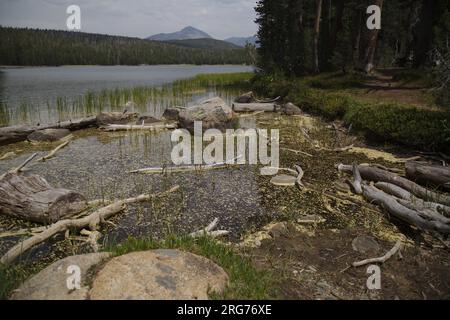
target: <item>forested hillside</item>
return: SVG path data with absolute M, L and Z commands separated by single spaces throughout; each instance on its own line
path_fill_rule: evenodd
M 172 44 L 134 38 L 51 30 L 23 29 L 0 27 L 0 65 L 35 66 L 82 65 L 114 65 L 165 64 L 248 64 L 252 62 L 251 57 L 245 49 L 230 50 L 200 49 L 183 47 Z
M 257 7 L 260 45 L 260 66 L 268 71 L 280 71 L 289 75 L 300 75 L 338 69 L 346 71 L 353 69 L 370 72 L 376 67 L 388 67 L 393 66 L 419 68 L 430 66 L 442 59 L 449 51 L 450 16 L 449 12 L 450 2 L 446 0 L 398 0 L 394 1 L 374 0 L 370 1 L 352 0 L 260 0 Z M 370 5 L 378 5 L 382 9 L 381 30 L 368 30 L 366 23 L 370 15 L 365 12 Z

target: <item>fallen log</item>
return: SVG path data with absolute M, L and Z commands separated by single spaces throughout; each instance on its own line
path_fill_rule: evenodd
M 233 103 L 232 107 L 234 112 L 251 112 L 258 111 L 275 112 L 276 110 L 276 104 L 272 103 Z
M 37 175 L 23 175 L 13 172 L 9 172 L 0 179 L 0 213 L 29 221 L 41 223 L 51 223 L 67 217 L 72 216 L 86 209 L 87 205 L 86 199 L 80 194 L 74 191 L 65 189 L 51 187 L 45 179 Z
M 57 234 L 70 229 L 84 229 L 89 228 L 90 231 L 97 231 L 100 224 L 110 217 L 123 211 L 126 207 L 126 205 L 136 203 L 149 201 L 153 198 L 163 196 L 178 190 L 180 186 L 175 186 L 167 191 L 153 195 L 141 195 L 137 197 L 116 201 L 109 205 L 101 208 L 89 215 L 85 217 L 77 219 L 73 219 L 61 220 L 53 224 L 40 233 L 28 238 L 12 247 L 0 260 L 0 264 L 8 265 L 15 261 L 21 255 L 33 247 L 43 242 Z M 98 238 L 98 233 L 95 237 Z M 86 234 L 89 232 L 83 232 Z
M 390 172 L 376 168 L 371 167 L 367 166 L 363 166 L 359 165 L 358 169 L 362 177 L 362 179 L 377 182 L 385 182 L 393 184 L 398 186 L 410 192 L 414 195 L 426 201 L 434 202 L 442 204 L 450 207 L 450 195 L 440 193 L 429 190 L 407 179 Z M 342 164 L 338 166 L 339 171 L 351 174 L 353 173 L 353 167 L 349 165 L 344 165 Z
M 450 184 L 450 167 L 446 167 L 434 165 L 425 164 L 417 162 L 408 162 L 405 164 L 406 174 L 407 178 L 422 184 L 432 184 L 436 186 L 445 190 L 450 191 L 449 182 Z
M 110 132 L 119 131 L 128 131 L 139 130 L 146 131 L 144 130 L 153 131 L 158 130 L 175 129 L 178 127 L 177 124 L 173 123 L 169 124 L 161 123 L 153 123 L 155 124 L 143 125 L 127 125 L 113 124 L 109 124 L 103 127 L 101 127 L 102 130 Z
M 68 129 L 72 131 L 78 130 L 90 127 L 95 126 L 97 121 L 95 117 L 89 117 L 80 119 L 73 120 L 69 120 L 52 124 L 40 126 L 18 125 L 0 128 L 0 146 L 22 141 L 25 141 L 29 135 L 36 131 L 40 130 L 49 129 Z
M 216 228 L 220 219 L 216 218 L 205 228 L 201 230 L 189 234 L 190 237 L 195 238 L 207 236 L 214 238 L 224 236 L 229 234 L 229 231 L 224 230 L 220 230 L 214 231 Z
M 56 153 L 60 150 L 68 145 L 70 141 L 66 141 L 52 150 L 45 156 L 36 161 L 43 162 L 52 158 L 53 158 Z

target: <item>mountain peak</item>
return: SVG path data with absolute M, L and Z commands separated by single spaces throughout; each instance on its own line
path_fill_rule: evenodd
M 191 26 L 188 26 L 177 32 L 169 33 L 163 33 L 154 35 L 147 38 L 147 39 L 152 40 L 161 41 L 180 40 L 195 39 L 208 38 L 212 38 L 210 35 L 204 32 L 203 31 Z

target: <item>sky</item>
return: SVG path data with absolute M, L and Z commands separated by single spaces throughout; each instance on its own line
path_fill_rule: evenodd
M 234 36 L 250 36 L 256 34 L 257 27 L 254 21 L 256 17 L 254 9 L 257 0 L 0 0 L 0 25 L 5 26 L 23 27 L 67 30 L 66 21 L 69 16 L 66 12 L 68 5 L 78 5 L 81 10 L 81 32 L 129 36 L 144 38 L 157 33 L 167 33 L 177 31 L 187 26 L 191 26 L 201 29 L 217 39 L 223 39 Z

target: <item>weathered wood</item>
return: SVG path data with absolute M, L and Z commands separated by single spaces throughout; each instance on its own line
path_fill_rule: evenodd
M 107 125 L 101 128 L 101 129 L 109 132 L 114 131 L 150 131 L 163 130 L 176 129 L 178 124 L 174 123 L 153 123 L 155 124 L 137 125 L 127 125 L 113 124 Z
M 0 180 L 0 214 L 3 214 L 23 219 L 29 221 L 41 223 L 49 223 L 57 221 L 63 218 L 72 216 L 84 210 L 87 206 L 86 199 L 80 194 L 70 190 L 51 187 L 45 179 L 37 175 L 23 175 L 12 172 L 8 172 Z
M 402 249 L 403 246 L 401 241 L 397 241 L 397 242 L 394 247 L 383 256 L 378 258 L 374 258 L 368 259 L 352 263 L 353 267 L 358 267 L 363 266 L 369 264 L 379 263 L 383 263 L 390 259 L 393 256 Z
M 70 229 L 81 229 L 88 228 L 92 231 L 96 231 L 101 223 L 112 216 L 121 212 L 126 208 L 126 205 L 136 203 L 149 201 L 155 197 L 159 197 L 178 190 L 180 186 L 175 186 L 169 190 L 155 195 L 141 195 L 137 197 L 116 201 L 109 205 L 101 208 L 89 215 L 85 217 L 77 219 L 71 219 L 61 220 L 53 224 L 43 231 L 17 244 L 4 254 L 0 260 L 0 264 L 8 265 L 15 261 L 22 254 L 37 245 L 47 240 L 57 234 Z
M 90 117 L 86 118 L 65 121 L 47 125 L 40 126 L 18 125 L 0 128 L 0 146 L 22 141 L 25 141 L 29 135 L 36 131 L 40 130 L 51 129 L 68 129 L 72 131 L 86 128 L 91 127 L 96 125 L 97 119 L 96 117 Z
M 358 168 L 361 175 L 362 179 L 377 182 L 385 182 L 393 184 L 398 186 L 410 192 L 414 195 L 426 201 L 439 203 L 450 207 L 450 195 L 445 194 L 431 191 L 407 179 L 390 172 L 376 168 L 368 166 L 363 166 L 359 165 Z M 344 165 L 340 164 L 338 168 L 340 172 L 345 172 L 349 174 L 353 174 L 353 167 L 349 165 Z
M 233 103 L 233 111 L 238 112 L 248 112 L 261 111 L 272 112 L 276 111 L 276 104 L 272 103 Z
M 432 184 L 445 190 L 450 191 L 450 186 L 447 184 L 450 183 L 450 167 L 446 167 L 434 165 L 425 164 L 417 162 L 408 162 L 405 164 L 406 172 L 406 176 L 410 179 L 419 183 L 426 184 Z

